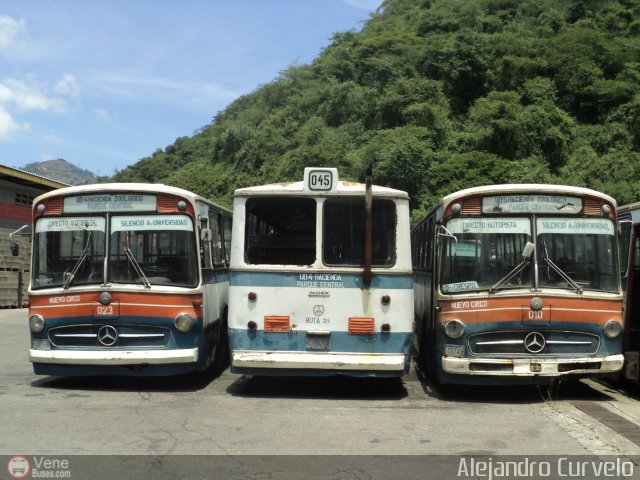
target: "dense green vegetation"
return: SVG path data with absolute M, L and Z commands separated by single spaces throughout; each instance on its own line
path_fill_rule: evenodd
M 311 65 L 292 65 L 272 82 L 236 100 L 191 138 L 184 138 L 116 174 L 115 181 L 163 182 L 190 189 L 228 205 L 235 187 L 301 179 L 304 166 L 337 166 L 343 178 L 362 179 L 366 166 L 372 163 L 375 183 L 403 189 L 411 194 L 415 218 L 433 205 L 439 196 L 470 186 L 497 183 L 563 183 L 602 190 L 624 203 L 640 200 L 640 0 L 386 0 L 360 31 L 336 33 L 331 43 Z

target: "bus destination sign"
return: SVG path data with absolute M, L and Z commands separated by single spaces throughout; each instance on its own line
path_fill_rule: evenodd
M 582 212 L 582 199 L 578 197 L 559 195 L 531 194 L 512 194 L 508 195 L 500 195 L 483 197 L 482 202 L 482 213 L 564 213 L 574 214 Z
M 73 213 L 102 212 L 134 211 L 156 211 L 157 198 L 155 195 L 135 194 L 128 193 L 120 194 L 99 193 L 98 194 L 73 196 L 64 198 L 64 213 Z

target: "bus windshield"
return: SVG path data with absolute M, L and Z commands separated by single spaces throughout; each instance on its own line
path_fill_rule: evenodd
M 183 215 L 119 215 L 111 217 L 111 232 L 109 258 L 108 281 L 114 283 L 141 283 L 147 285 L 170 285 L 190 287 L 196 286 L 198 282 L 197 262 L 199 257 L 196 249 L 193 223 L 190 217 Z
M 613 292 L 618 290 L 618 279 L 615 262 L 615 229 L 612 221 L 600 218 L 538 218 L 536 226 L 537 236 L 536 242 L 539 266 L 539 287 L 558 288 L 575 288 Z
M 518 274 L 501 283 L 501 288 L 534 287 L 533 268 L 529 265 L 522 265 L 522 269 L 517 271 L 523 260 L 523 252 L 531 238 L 531 221 L 527 218 L 513 217 L 481 218 L 455 218 L 450 220 L 439 234 L 444 239 L 441 272 L 442 292 L 447 293 L 489 289 L 516 270 Z
M 105 231 L 106 219 L 100 216 L 40 218 L 36 221 L 35 229 L 32 274 L 32 288 L 36 289 L 96 283 L 102 283 L 103 275 L 105 248 Z

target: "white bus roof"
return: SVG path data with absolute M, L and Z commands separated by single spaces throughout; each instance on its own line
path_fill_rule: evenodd
M 231 210 L 190 191 L 176 187 L 160 184 L 138 183 L 106 183 L 102 184 L 91 184 L 61 188 L 44 194 L 38 197 L 34 200 L 34 204 L 49 197 L 91 194 L 102 192 L 130 192 L 151 193 L 155 194 L 160 193 L 166 193 L 184 197 L 194 201 L 199 200 L 213 205 L 221 210 L 231 213 Z
M 350 195 L 364 195 L 365 188 L 365 184 L 361 183 L 340 181 L 337 184 L 335 190 L 324 192 L 311 192 L 304 189 L 304 182 L 301 181 L 297 182 L 291 182 L 271 184 L 242 188 L 235 190 L 234 196 L 251 196 L 274 195 L 296 195 L 319 196 Z M 372 194 L 375 196 L 380 196 L 408 198 L 408 194 L 404 191 L 380 186 L 372 185 Z
M 587 195 L 599 197 L 605 199 L 615 207 L 616 203 L 615 199 L 603 193 L 587 188 L 561 185 L 543 184 L 502 184 L 498 185 L 491 185 L 474 187 L 458 191 L 448 195 L 443 198 L 442 204 L 446 206 L 451 202 L 462 197 L 477 195 L 532 193 L 539 194 L 568 195 L 579 195 L 577 196 Z

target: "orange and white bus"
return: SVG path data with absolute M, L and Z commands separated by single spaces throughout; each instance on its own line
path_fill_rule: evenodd
M 44 194 L 34 200 L 32 262 L 29 295 L 30 360 L 37 375 L 172 375 L 201 370 L 214 362 L 223 367 L 228 357 L 228 342 L 226 326 L 231 219 L 230 211 L 188 191 L 159 184 L 112 183 L 64 188 Z
M 623 316 L 621 287 L 619 282 L 616 228 L 616 203 L 611 197 L 589 189 L 551 185 L 498 185 L 472 188 L 447 195 L 412 231 L 415 301 L 415 327 L 414 348 L 421 366 L 443 383 L 543 383 L 566 376 L 589 376 L 619 371 L 623 365 L 622 346 Z

